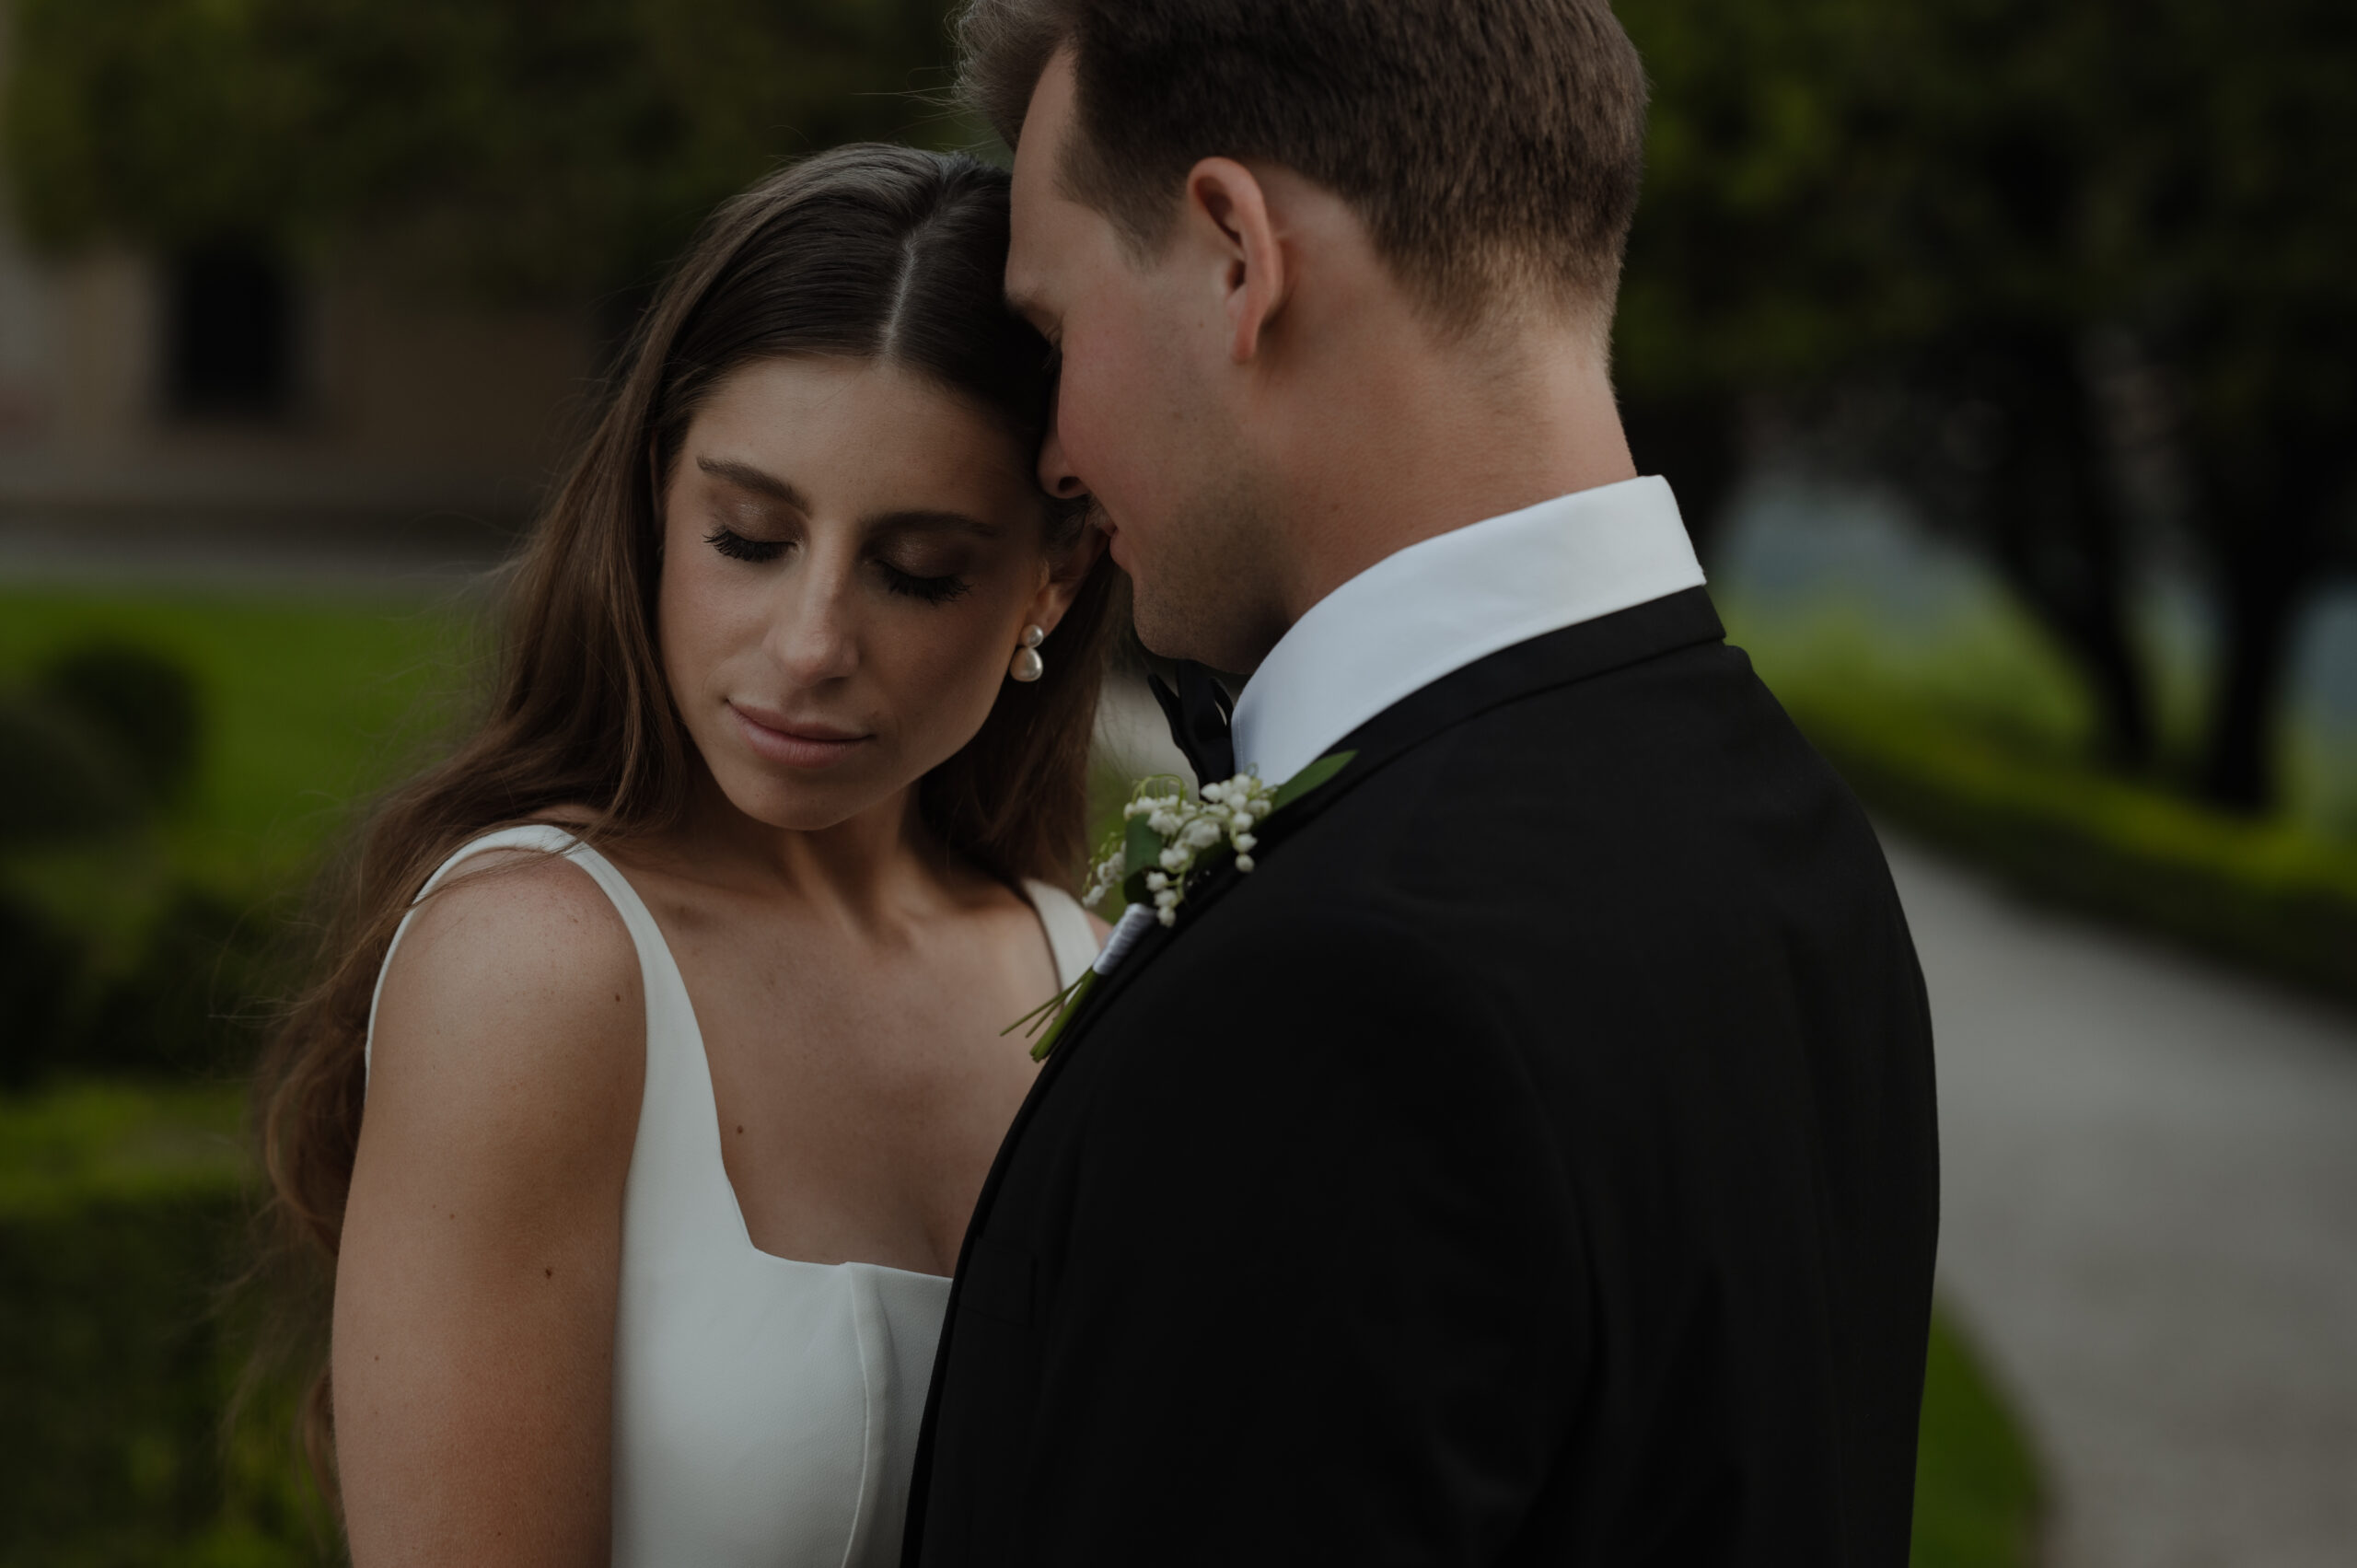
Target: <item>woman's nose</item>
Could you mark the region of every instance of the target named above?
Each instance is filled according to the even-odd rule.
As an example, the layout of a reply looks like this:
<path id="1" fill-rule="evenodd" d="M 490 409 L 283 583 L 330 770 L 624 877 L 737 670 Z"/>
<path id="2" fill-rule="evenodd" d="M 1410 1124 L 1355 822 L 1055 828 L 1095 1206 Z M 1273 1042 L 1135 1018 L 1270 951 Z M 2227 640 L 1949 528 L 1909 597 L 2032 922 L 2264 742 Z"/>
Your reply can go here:
<path id="1" fill-rule="evenodd" d="M 847 677 L 857 668 L 859 658 L 855 630 L 845 601 L 849 584 L 823 582 L 813 573 L 794 585 L 776 603 L 765 641 L 766 651 L 780 668 L 795 685 L 813 685 Z"/>

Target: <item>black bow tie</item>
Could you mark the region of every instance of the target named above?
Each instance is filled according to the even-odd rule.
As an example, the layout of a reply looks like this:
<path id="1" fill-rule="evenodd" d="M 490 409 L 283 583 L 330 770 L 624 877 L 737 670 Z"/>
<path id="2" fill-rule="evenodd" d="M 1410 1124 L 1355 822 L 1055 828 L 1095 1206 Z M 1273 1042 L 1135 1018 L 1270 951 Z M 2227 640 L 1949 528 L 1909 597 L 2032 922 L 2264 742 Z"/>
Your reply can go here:
<path id="1" fill-rule="evenodd" d="M 1157 677 L 1149 672 L 1149 685 L 1165 714 L 1174 740 L 1195 772 L 1199 785 L 1226 782 L 1237 771 L 1230 725 L 1233 703 L 1226 691 L 1201 664 L 1180 660 L 1176 667 L 1178 688 L 1175 692 Z"/>

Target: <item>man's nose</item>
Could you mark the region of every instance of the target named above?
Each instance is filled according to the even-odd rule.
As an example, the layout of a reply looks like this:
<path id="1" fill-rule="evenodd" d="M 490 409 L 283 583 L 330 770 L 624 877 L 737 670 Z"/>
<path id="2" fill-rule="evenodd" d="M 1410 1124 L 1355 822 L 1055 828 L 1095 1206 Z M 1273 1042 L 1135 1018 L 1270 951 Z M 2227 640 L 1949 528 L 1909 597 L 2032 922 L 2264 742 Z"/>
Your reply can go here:
<path id="1" fill-rule="evenodd" d="M 1061 437 L 1060 420 L 1052 414 L 1039 454 L 1037 472 L 1040 485 L 1050 494 L 1061 500 L 1077 499 L 1086 494 L 1086 487 L 1071 465 Z"/>

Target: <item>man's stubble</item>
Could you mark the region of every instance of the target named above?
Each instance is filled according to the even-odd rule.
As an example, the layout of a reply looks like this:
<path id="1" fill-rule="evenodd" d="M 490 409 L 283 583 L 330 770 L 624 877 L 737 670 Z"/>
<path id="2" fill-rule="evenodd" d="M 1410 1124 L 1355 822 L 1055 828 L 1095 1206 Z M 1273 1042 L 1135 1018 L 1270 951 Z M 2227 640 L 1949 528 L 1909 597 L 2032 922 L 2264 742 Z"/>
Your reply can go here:
<path id="1" fill-rule="evenodd" d="M 1161 521 L 1150 559 L 1132 560 L 1135 627 L 1146 650 L 1165 657 L 1192 659 L 1219 671 L 1244 674 L 1254 668 L 1288 627 L 1282 598 L 1281 517 L 1269 484 L 1239 465 L 1205 471 L 1195 493 L 1172 506 Z"/>

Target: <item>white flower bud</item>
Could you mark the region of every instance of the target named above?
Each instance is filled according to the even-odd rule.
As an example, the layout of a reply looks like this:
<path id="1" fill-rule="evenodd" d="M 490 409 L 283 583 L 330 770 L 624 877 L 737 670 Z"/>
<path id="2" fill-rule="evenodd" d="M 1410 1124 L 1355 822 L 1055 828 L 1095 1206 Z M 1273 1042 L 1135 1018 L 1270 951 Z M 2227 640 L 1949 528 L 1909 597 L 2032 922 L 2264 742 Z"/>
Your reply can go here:
<path id="1" fill-rule="evenodd" d="M 1145 885 L 1149 891 L 1161 892 L 1169 886 L 1169 878 L 1163 872 L 1149 872 L 1145 879 Z"/>
<path id="2" fill-rule="evenodd" d="M 1175 910 L 1166 908 L 1161 910 L 1157 917 L 1160 923 L 1166 927 L 1175 926 Z"/>
<path id="3" fill-rule="evenodd" d="M 1249 854 L 1239 854 L 1236 859 L 1236 865 L 1240 873 L 1249 873 L 1255 869 L 1256 861 Z"/>
<path id="4" fill-rule="evenodd" d="M 1176 848 L 1166 848 L 1159 856 L 1159 863 L 1166 870 L 1176 871 L 1184 867 L 1190 858 L 1183 850 Z"/>
<path id="5" fill-rule="evenodd" d="M 1242 832 L 1236 836 L 1233 846 L 1240 853 L 1251 851 L 1257 845 L 1257 838 L 1251 832 Z"/>

